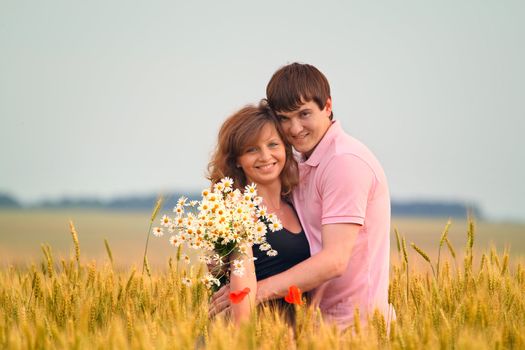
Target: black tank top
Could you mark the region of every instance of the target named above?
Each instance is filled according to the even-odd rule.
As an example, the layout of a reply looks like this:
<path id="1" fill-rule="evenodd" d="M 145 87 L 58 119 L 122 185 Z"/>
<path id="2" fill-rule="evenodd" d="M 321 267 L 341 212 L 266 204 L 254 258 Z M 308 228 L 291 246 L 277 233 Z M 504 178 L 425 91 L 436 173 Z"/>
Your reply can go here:
<path id="1" fill-rule="evenodd" d="M 297 234 L 290 232 L 284 228 L 275 232 L 268 231 L 266 235 L 266 239 L 273 249 L 279 253 L 275 256 L 268 256 L 266 252 L 259 249 L 259 245 L 252 245 L 253 256 L 258 259 L 254 261 L 256 277 L 258 281 L 283 272 L 306 259 L 310 257 L 310 251 L 308 242 L 303 229 Z M 277 310 L 282 314 L 290 326 L 295 327 L 295 309 L 292 305 L 285 302 L 284 298 L 271 300 L 259 305 L 261 307 L 265 305 Z M 303 295 L 308 299 L 308 293 Z"/>
<path id="2" fill-rule="evenodd" d="M 254 262 L 257 281 L 280 273 L 305 260 L 310 257 L 310 252 L 309 245 L 302 227 L 300 233 L 292 233 L 284 228 L 275 232 L 268 231 L 266 235 L 266 239 L 273 249 L 279 253 L 275 256 L 268 256 L 266 251 L 261 251 L 258 244 L 252 247 L 253 255 L 256 259 Z"/>

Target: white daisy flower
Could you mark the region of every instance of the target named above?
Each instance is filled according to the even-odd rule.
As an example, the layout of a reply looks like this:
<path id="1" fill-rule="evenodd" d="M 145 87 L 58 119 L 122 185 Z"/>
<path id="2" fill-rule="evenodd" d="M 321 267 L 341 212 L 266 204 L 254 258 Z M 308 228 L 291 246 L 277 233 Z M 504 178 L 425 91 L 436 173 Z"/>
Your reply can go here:
<path id="1" fill-rule="evenodd" d="M 199 211 L 203 213 L 204 216 L 211 208 L 211 207 L 208 202 L 205 201 L 204 200 L 198 208 Z"/>
<path id="2" fill-rule="evenodd" d="M 272 249 L 268 251 L 267 254 L 268 256 L 272 256 L 272 257 L 277 255 L 278 254 L 276 250 Z"/>
<path id="3" fill-rule="evenodd" d="M 239 253 L 245 255 L 248 253 L 248 246 L 243 244 L 238 247 L 238 249 Z"/>
<path id="4" fill-rule="evenodd" d="M 229 196 L 228 198 L 234 203 L 238 202 L 242 195 L 240 190 L 239 189 L 235 189 L 235 190 L 227 195 Z"/>
<path id="5" fill-rule="evenodd" d="M 178 206 L 174 207 L 173 212 L 177 214 L 177 216 L 182 216 L 184 214 L 184 210 L 182 206 L 176 205 Z"/>
<path id="6" fill-rule="evenodd" d="M 190 201 L 189 205 L 192 207 L 195 207 L 198 203 L 198 201 L 197 200 L 194 200 Z"/>
<path id="7" fill-rule="evenodd" d="M 271 249 L 271 245 L 269 243 L 265 242 L 261 244 L 260 243 L 259 249 L 262 251 L 267 251 Z"/>
<path id="8" fill-rule="evenodd" d="M 161 224 L 162 226 L 169 227 L 171 225 L 171 221 L 172 221 L 167 215 L 163 215 L 161 219 Z"/>
<path id="9" fill-rule="evenodd" d="M 213 284 L 217 284 L 215 285 L 220 286 L 220 281 L 212 275 L 209 273 L 207 274 L 201 278 L 201 282 L 205 284 L 207 288 L 211 288 Z"/>
<path id="10" fill-rule="evenodd" d="M 188 255 L 184 254 L 182 254 L 182 259 L 184 263 L 189 264 L 191 263 L 190 257 Z"/>
<path id="11" fill-rule="evenodd" d="M 217 192 L 223 192 L 223 191 L 225 188 L 222 182 L 221 182 L 214 184 L 214 191 Z"/>
<path id="12" fill-rule="evenodd" d="M 271 222 L 270 226 L 270 230 L 273 232 L 280 230 L 283 228 L 282 224 L 278 221 L 273 221 L 275 222 Z"/>
<path id="13" fill-rule="evenodd" d="M 256 196 L 257 194 L 256 185 L 252 183 L 252 184 L 246 186 L 245 189 L 245 194 L 247 194 L 251 197 L 249 198 Z"/>
<path id="14" fill-rule="evenodd" d="M 184 206 L 185 206 L 188 199 L 187 197 L 183 196 L 179 198 L 177 202 L 177 206 L 183 207 Z"/>
<path id="15" fill-rule="evenodd" d="M 207 189 L 202 190 L 201 195 L 202 193 L 202 197 L 206 199 L 211 192 L 209 188 L 205 188 Z"/>
<path id="16" fill-rule="evenodd" d="M 177 247 L 181 245 L 182 243 L 178 235 L 172 235 L 169 239 L 169 243 L 174 246 Z"/>
<path id="17" fill-rule="evenodd" d="M 211 281 L 211 283 L 216 285 L 219 286 L 220 286 L 220 282 L 218 278 L 212 278 Z"/>
<path id="18" fill-rule="evenodd" d="M 232 261 L 233 268 L 238 269 L 238 268 L 242 268 L 244 267 L 243 260 L 238 259 L 234 259 L 233 263 Z"/>
<path id="19" fill-rule="evenodd" d="M 191 286 L 192 282 L 190 278 L 186 277 L 185 277 L 181 279 L 182 284 L 183 284 L 189 287 Z"/>
<path id="20" fill-rule="evenodd" d="M 266 218 L 266 217 L 268 213 L 267 207 L 263 205 L 261 205 L 257 211 L 257 216 L 259 217 Z"/>
<path id="21" fill-rule="evenodd" d="M 221 267 L 224 263 L 220 256 L 218 255 L 220 254 L 214 254 L 214 255 L 210 257 L 211 261 L 213 261 L 217 263 L 218 263 Z"/>
<path id="22" fill-rule="evenodd" d="M 235 269 L 232 271 L 234 275 L 236 275 L 240 277 L 242 277 L 243 276 L 245 272 L 245 268 L 243 266 L 242 268 L 236 269 Z"/>
<path id="23" fill-rule="evenodd" d="M 267 225 L 262 222 L 257 222 L 257 223 L 254 228 L 255 237 L 263 236 L 266 234 L 267 230 Z"/>
<path id="24" fill-rule="evenodd" d="M 163 236 L 164 233 L 162 228 L 160 227 L 153 227 L 152 231 L 153 235 L 157 236 L 155 237 L 159 237 Z"/>
<path id="25" fill-rule="evenodd" d="M 222 179 L 221 182 L 223 184 L 225 191 L 226 192 L 227 192 L 231 191 L 233 184 L 233 179 L 229 178 L 230 177 L 226 177 Z"/>
<path id="26" fill-rule="evenodd" d="M 194 239 L 190 245 L 191 248 L 195 249 L 199 249 L 204 245 L 202 240 L 200 239 L 196 239 L 195 241 Z"/>
<path id="27" fill-rule="evenodd" d="M 245 269 L 243 261 L 238 259 L 234 259 L 233 264 L 232 262 L 233 272 L 234 274 L 241 277 L 244 275 Z"/>

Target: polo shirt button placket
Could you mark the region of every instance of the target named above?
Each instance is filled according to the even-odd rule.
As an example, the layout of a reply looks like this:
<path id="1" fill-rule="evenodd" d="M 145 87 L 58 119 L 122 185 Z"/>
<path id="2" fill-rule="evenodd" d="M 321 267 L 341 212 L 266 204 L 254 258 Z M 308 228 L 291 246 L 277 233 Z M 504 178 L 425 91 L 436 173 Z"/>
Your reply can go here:
<path id="1" fill-rule="evenodd" d="M 306 164 L 300 162 L 299 166 L 300 182 L 298 188 L 299 195 L 299 199 L 303 201 L 305 198 L 305 194 L 307 186 L 306 178 L 308 178 L 309 173 L 311 169 L 311 167 Z"/>

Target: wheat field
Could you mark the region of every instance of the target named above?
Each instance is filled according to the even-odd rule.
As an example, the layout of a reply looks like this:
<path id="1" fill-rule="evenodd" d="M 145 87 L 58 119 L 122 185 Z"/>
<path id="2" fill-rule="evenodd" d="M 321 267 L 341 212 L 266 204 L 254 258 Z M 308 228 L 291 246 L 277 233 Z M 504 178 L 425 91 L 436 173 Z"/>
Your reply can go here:
<path id="1" fill-rule="evenodd" d="M 520 259 L 496 248 L 476 249 L 478 234 L 474 222 L 467 223 L 459 246 L 459 237 L 451 238 L 442 221 L 441 229 L 433 235 L 434 249 L 430 253 L 427 245 L 416 243 L 403 232 L 405 225 L 399 225 L 399 234 L 393 234 L 392 270 L 389 297 L 396 310 L 397 318 L 387 332 L 386 320 L 379 314 L 368 315 L 368 324 L 359 323 L 342 333 L 330 324 L 324 324 L 317 311 L 302 307 L 297 310 L 297 322 L 292 328 L 277 314 L 265 308 L 259 308 L 250 321 L 238 328 L 222 316 L 211 320 L 207 313 L 208 292 L 196 282 L 190 288 L 181 283 L 181 276 L 188 276 L 195 280 L 205 269 L 201 266 L 186 267 L 173 253 L 162 267 L 153 265 L 143 271 L 140 265 L 117 264 L 112 244 L 100 239 L 105 256 L 94 259 L 83 250 L 83 230 L 73 228 L 68 234 L 70 253 L 54 254 L 51 245 L 41 245 L 39 257 L 33 256 L 33 263 L 4 263 L 0 270 L 0 347 L 11 349 L 37 349 L 60 348 L 92 349 L 96 348 L 169 349 L 332 349 L 363 348 L 378 349 L 467 348 L 486 349 L 523 348 L 525 344 L 525 271 Z M 157 254 L 151 247 L 147 257 L 153 257 Z M 140 239 L 143 247 L 144 230 Z"/>

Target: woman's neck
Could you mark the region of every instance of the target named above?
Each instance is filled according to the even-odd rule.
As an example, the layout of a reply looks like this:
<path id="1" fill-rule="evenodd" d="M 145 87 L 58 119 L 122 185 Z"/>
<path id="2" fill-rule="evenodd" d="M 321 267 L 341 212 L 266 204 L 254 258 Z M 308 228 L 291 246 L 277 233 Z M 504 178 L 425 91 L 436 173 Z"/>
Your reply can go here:
<path id="1" fill-rule="evenodd" d="M 280 181 L 275 181 L 274 183 L 262 185 L 261 184 L 257 184 L 258 195 L 263 198 L 264 203 L 267 207 L 271 207 L 273 209 L 279 209 L 281 202 L 281 185 Z"/>

